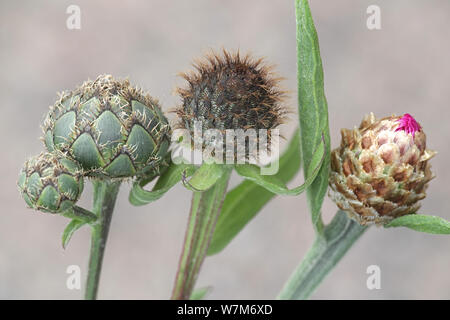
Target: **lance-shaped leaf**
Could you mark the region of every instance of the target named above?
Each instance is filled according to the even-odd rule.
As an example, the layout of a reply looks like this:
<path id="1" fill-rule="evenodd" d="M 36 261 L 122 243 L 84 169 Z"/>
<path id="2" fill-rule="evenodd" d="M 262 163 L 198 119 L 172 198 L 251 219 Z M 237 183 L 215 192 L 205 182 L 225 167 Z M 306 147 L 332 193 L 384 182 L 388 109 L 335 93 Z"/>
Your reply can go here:
<path id="1" fill-rule="evenodd" d="M 71 238 L 75 232 L 85 224 L 91 224 L 96 222 L 98 218 L 94 213 L 81 207 L 77 206 L 73 206 L 67 210 L 62 213 L 63 216 L 71 219 L 71 221 L 66 227 L 63 232 L 62 237 L 62 246 L 64 250 L 70 241 Z"/>
<path id="2" fill-rule="evenodd" d="M 86 222 L 74 219 L 66 226 L 66 227 L 63 232 L 62 237 L 62 245 L 63 249 L 65 249 L 70 241 L 70 240 L 74 233 L 84 225 L 86 224 Z"/>
<path id="3" fill-rule="evenodd" d="M 307 0 L 296 0 L 297 53 L 298 81 L 298 103 L 301 134 L 301 143 L 304 168 L 311 168 L 310 164 L 313 160 L 313 155 L 314 151 L 321 142 L 322 136 L 324 137 L 325 145 L 325 157 L 321 168 L 315 180 L 307 190 L 307 197 L 309 209 L 310 209 L 315 230 L 321 234 L 323 227 L 323 223 L 320 214 L 322 203 L 327 190 L 329 173 L 330 153 L 329 147 L 330 143 L 328 119 L 328 110 L 327 103 L 324 91 L 324 81 L 322 64 L 319 47 L 318 39 L 311 13 Z M 304 170 L 305 180 L 312 174 L 308 170 Z"/>
<path id="4" fill-rule="evenodd" d="M 187 177 L 191 175 L 195 172 L 195 166 L 188 164 L 179 164 L 179 165 L 172 163 L 168 169 L 159 177 L 155 185 L 151 191 L 145 190 L 139 181 L 134 183 L 129 195 L 129 199 L 130 203 L 136 206 L 144 205 L 157 200 L 161 197 L 176 184 L 181 181 L 183 177 Z"/>
<path id="5" fill-rule="evenodd" d="M 322 142 L 312 156 L 312 160 L 310 163 L 311 168 L 307 170 L 310 174 L 302 185 L 299 186 L 292 189 L 288 189 L 283 181 L 276 176 L 268 175 L 260 175 L 261 168 L 255 165 L 245 164 L 247 165 L 236 165 L 235 168 L 237 173 L 241 176 L 263 187 L 269 191 L 278 195 L 298 195 L 308 188 L 317 176 L 323 163 L 325 148 L 323 140 Z"/>
<path id="6" fill-rule="evenodd" d="M 208 250 L 208 255 L 212 255 L 217 253 L 224 249 L 231 241 L 256 215 L 275 195 L 275 194 L 249 180 L 244 180 L 243 182 L 228 192 L 223 203 L 222 208 L 210 246 Z M 279 171 L 275 176 L 284 183 L 289 182 L 296 174 L 300 168 L 300 156 L 299 133 L 297 130 L 286 149 L 286 150 L 280 158 L 279 167 Z"/>
<path id="7" fill-rule="evenodd" d="M 440 217 L 428 215 L 414 214 L 408 214 L 400 217 L 393 220 L 385 226 L 386 228 L 393 227 L 406 227 L 416 231 L 434 234 L 450 234 L 450 222 Z"/>

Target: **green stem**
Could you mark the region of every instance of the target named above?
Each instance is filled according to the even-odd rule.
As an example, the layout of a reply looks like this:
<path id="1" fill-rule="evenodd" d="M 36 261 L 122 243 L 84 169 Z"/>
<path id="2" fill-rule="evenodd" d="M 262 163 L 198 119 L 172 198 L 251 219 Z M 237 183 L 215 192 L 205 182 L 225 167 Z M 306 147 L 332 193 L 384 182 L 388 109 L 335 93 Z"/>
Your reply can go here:
<path id="1" fill-rule="evenodd" d="M 94 211 L 98 218 L 98 220 L 92 225 L 91 246 L 89 266 L 86 286 L 85 299 L 88 300 L 95 300 L 97 295 L 103 257 L 114 207 L 120 185 L 120 181 L 96 180 L 93 182 L 94 188 Z"/>
<path id="2" fill-rule="evenodd" d="M 74 206 L 68 210 L 67 211 L 62 213 L 62 215 L 68 218 L 78 220 L 86 223 L 90 223 L 96 221 L 98 216 L 90 211 L 78 206 Z"/>
<path id="3" fill-rule="evenodd" d="M 280 293 L 277 299 L 290 300 L 295 300 L 308 299 L 309 297 L 325 277 L 341 259 L 347 251 L 364 232 L 367 228 L 360 225 L 347 217 L 346 213 L 342 211 L 338 211 L 330 224 L 325 227 L 323 236 L 318 236 L 303 260 L 294 272 Z"/>
<path id="4" fill-rule="evenodd" d="M 178 270 L 172 295 L 172 299 L 189 299 L 194 288 L 201 267 L 206 255 L 215 227 L 226 192 L 229 179 L 231 172 L 231 168 L 226 168 L 220 179 L 209 189 L 203 192 L 194 192 L 191 205 L 191 210 L 182 253 L 180 259 Z"/>

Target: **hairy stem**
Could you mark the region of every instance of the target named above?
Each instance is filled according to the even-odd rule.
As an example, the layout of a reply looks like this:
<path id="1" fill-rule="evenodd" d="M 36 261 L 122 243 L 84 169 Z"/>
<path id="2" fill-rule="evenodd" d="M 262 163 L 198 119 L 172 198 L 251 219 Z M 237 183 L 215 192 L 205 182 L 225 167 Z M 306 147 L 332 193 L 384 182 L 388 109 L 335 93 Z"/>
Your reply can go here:
<path id="1" fill-rule="evenodd" d="M 91 246 L 89 266 L 86 286 L 85 299 L 88 300 L 95 300 L 97 295 L 98 288 L 104 253 L 110 225 L 115 203 L 121 182 L 114 182 L 106 180 L 97 180 L 93 182 L 94 188 L 94 213 L 97 215 L 98 219 L 92 226 Z"/>
<path id="2" fill-rule="evenodd" d="M 191 295 L 201 267 L 206 255 L 215 227 L 226 192 L 229 179 L 231 173 L 231 169 L 227 168 L 220 179 L 209 189 L 203 192 L 194 192 L 191 205 L 191 210 L 184 242 L 183 250 L 181 255 L 177 274 L 172 294 L 172 299 L 189 299 Z"/>
<path id="3" fill-rule="evenodd" d="M 318 236 L 303 260 L 288 280 L 277 299 L 290 300 L 308 299 L 313 292 L 325 277 L 334 267 L 340 260 L 348 250 L 363 233 L 367 228 L 360 225 L 347 217 L 346 213 L 342 211 L 338 211 L 330 224 L 325 227 L 323 236 Z"/>

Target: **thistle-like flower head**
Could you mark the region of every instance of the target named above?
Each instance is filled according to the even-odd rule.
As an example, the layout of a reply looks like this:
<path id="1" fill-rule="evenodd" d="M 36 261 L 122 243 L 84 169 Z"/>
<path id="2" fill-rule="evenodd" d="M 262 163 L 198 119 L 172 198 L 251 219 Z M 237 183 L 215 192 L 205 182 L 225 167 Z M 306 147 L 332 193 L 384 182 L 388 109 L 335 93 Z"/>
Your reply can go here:
<path id="1" fill-rule="evenodd" d="M 51 107 L 43 126 L 44 136 L 43 140 L 49 152 L 57 152 L 80 163 L 86 176 L 106 176 L 112 178 L 122 178 L 146 175 L 153 171 L 157 170 L 165 158 L 170 141 L 170 127 L 156 100 L 145 94 L 140 90 L 131 86 L 128 80 L 119 81 L 108 75 L 101 75 L 94 81 L 87 81 L 73 91 L 63 93 L 58 101 Z"/>
<path id="2" fill-rule="evenodd" d="M 255 59 L 248 55 L 242 57 L 239 52 L 231 53 L 224 50 L 222 54 L 211 53 L 194 65 L 196 71 L 182 74 L 183 78 L 188 82 L 188 86 L 177 90 L 182 100 L 182 104 L 175 110 L 180 120 L 179 127 L 188 129 L 193 132 L 195 122 L 201 123 L 201 130 L 216 129 L 224 133 L 229 129 L 267 129 L 270 137 L 270 131 L 282 123 L 286 111 L 281 103 L 286 94 L 278 88 L 279 78 L 274 77 L 271 67 L 267 66 L 262 59 Z"/>
<path id="3" fill-rule="evenodd" d="M 24 166 L 19 175 L 18 186 L 19 190 L 28 206 L 36 210 L 53 213 L 60 213 L 72 207 L 78 200 L 83 190 L 83 180 L 81 168 L 75 161 L 49 153 L 42 153 L 39 155 L 31 158 L 25 162 Z"/>
<path id="4" fill-rule="evenodd" d="M 374 115 L 370 114 L 364 118 L 359 128 L 342 130 L 342 139 L 340 147 L 332 151 L 330 182 L 330 196 L 342 210 L 347 211 L 351 217 L 363 225 L 378 224 L 384 224 L 397 217 L 407 214 L 415 213 L 420 207 L 419 200 L 424 198 L 428 182 L 433 178 L 428 160 L 436 153 L 426 148 L 426 137 L 421 127 L 411 115 L 407 114 L 401 117 L 392 116 L 377 120 Z"/>

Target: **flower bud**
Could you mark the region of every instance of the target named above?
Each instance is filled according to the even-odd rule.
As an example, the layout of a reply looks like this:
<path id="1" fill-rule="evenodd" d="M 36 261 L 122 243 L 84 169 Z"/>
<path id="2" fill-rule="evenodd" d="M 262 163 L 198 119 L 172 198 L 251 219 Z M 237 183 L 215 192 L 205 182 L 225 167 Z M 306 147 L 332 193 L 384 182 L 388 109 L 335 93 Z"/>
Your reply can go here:
<path id="1" fill-rule="evenodd" d="M 225 141 L 226 130 L 246 130 L 253 129 L 258 140 L 260 129 L 266 129 L 269 141 L 271 134 L 271 130 L 281 124 L 286 110 L 281 104 L 285 96 L 285 92 L 281 91 L 278 86 L 279 79 L 274 77 L 270 67 L 264 64 L 262 59 L 255 59 L 248 55 L 241 57 L 239 53 L 230 53 L 224 50 L 222 55 L 213 53 L 194 65 L 196 71 L 182 74 L 183 78 L 188 82 L 188 86 L 177 90 L 182 100 L 182 104 L 175 111 L 180 119 L 179 127 L 189 130 L 193 138 L 196 134 L 195 130 L 196 122 L 200 124 L 202 131 L 213 129 L 219 131 L 223 138 L 223 150 L 227 148 L 226 144 L 231 143 L 233 150 L 235 141 Z M 217 142 L 203 141 L 202 148 L 219 146 Z M 248 149 L 245 154 L 248 156 Z"/>
<path id="2" fill-rule="evenodd" d="M 364 118 L 359 128 L 341 130 L 342 137 L 341 146 L 331 152 L 330 196 L 342 210 L 346 211 L 351 217 L 362 225 L 385 224 L 397 217 L 416 212 L 420 206 L 419 200 L 425 198 L 427 185 L 433 177 L 428 160 L 434 156 L 436 152 L 426 149 L 426 137 L 421 127 L 410 114 L 406 114 L 402 117 L 392 116 L 377 120 L 372 113 Z"/>
<path id="3" fill-rule="evenodd" d="M 101 75 L 94 81 L 88 81 L 74 91 L 63 93 L 58 101 L 51 107 L 43 126 L 44 135 L 43 140 L 49 152 L 58 152 L 80 163 L 85 175 L 92 176 L 106 176 L 112 178 L 122 178 L 136 176 L 143 176 L 158 170 L 166 155 L 170 141 L 170 127 L 156 100 L 137 89 L 130 86 L 128 80 L 120 81 L 114 79 L 109 75 Z"/>
<path id="4" fill-rule="evenodd" d="M 56 213 L 61 213 L 71 208 L 78 200 L 83 190 L 83 179 L 80 166 L 72 160 L 48 153 L 42 153 L 39 155 L 28 159 L 19 174 L 18 187 L 26 203 L 31 208 L 45 212 Z"/>

